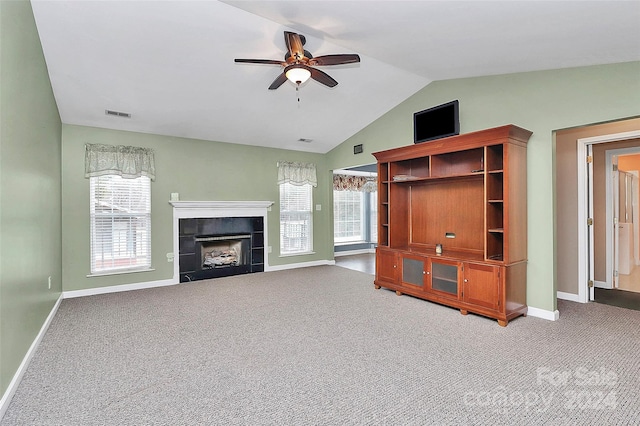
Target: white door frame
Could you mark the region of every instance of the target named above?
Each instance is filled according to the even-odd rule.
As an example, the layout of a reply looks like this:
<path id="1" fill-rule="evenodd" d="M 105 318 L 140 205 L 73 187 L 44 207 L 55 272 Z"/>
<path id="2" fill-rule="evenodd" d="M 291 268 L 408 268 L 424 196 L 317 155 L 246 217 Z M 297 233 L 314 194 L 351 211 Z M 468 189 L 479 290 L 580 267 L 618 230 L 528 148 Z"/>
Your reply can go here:
<path id="1" fill-rule="evenodd" d="M 589 264 L 588 260 L 589 256 L 593 251 L 593 241 L 589 242 L 587 237 L 588 233 L 587 221 L 588 217 L 588 201 L 591 197 L 590 191 L 592 191 L 587 183 L 587 169 L 585 159 L 586 159 L 588 146 L 596 144 L 621 141 L 640 138 L 640 130 L 634 131 L 577 139 L 578 189 L 578 244 L 578 298 L 579 302 L 584 303 L 588 302 L 589 291 L 588 280 L 594 278 L 589 276 Z"/>

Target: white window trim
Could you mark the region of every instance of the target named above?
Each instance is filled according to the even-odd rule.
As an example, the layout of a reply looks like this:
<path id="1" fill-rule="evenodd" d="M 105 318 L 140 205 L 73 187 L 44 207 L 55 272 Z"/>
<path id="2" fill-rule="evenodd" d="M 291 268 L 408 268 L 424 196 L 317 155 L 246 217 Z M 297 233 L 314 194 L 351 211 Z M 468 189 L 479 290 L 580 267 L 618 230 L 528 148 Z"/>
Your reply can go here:
<path id="1" fill-rule="evenodd" d="M 89 278 L 94 277 L 107 276 L 114 275 L 118 275 L 134 273 L 147 272 L 155 271 L 155 268 L 143 269 L 135 268 L 137 269 L 131 268 L 127 269 L 115 270 L 112 271 L 106 272 L 101 272 L 90 274 L 85 275 Z"/>
<path id="2" fill-rule="evenodd" d="M 151 231 L 151 178 L 145 177 L 148 179 L 149 191 L 149 207 L 148 216 L 149 224 L 148 251 L 149 263 L 148 265 L 115 267 L 98 271 L 90 271 L 90 273 L 85 276 L 90 277 L 96 277 L 103 276 L 127 274 L 131 273 L 148 272 L 156 270 L 152 268 Z M 90 240 L 89 244 L 90 258 L 90 262 L 89 266 L 90 270 L 94 267 L 93 261 L 94 263 L 93 254 L 94 250 L 93 243 L 93 233 L 94 221 L 97 216 L 93 212 L 93 206 L 90 205 Z M 111 176 L 109 175 L 103 175 L 99 176 L 94 176 L 89 178 L 90 186 L 90 192 L 93 191 L 92 187 L 101 176 Z M 93 200 L 90 195 L 90 204 L 94 201 Z"/>
<path id="3" fill-rule="evenodd" d="M 282 226 L 282 221 L 279 217 L 279 235 L 280 233 L 279 242 L 279 257 L 283 258 L 284 257 L 305 256 L 308 255 L 315 254 L 314 247 L 314 241 L 313 237 L 314 231 L 313 221 L 314 217 L 313 202 L 313 185 L 309 183 L 307 183 L 298 186 L 305 186 L 309 188 L 310 195 L 309 218 L 309 246 L 310 250 L 302 252 L 283 253 L 282 248 L 283 250 L 281 238 Z M 279 184 L 278 192 L 280 193 L 282 185 L 293 185 L 293 184 L 286 182 Z M 280 210 L 281 210 L 282 206 L 282 200 L 279 195 L 279 206 Z M 283 212 L 280 211 L 280 217 Z"/>

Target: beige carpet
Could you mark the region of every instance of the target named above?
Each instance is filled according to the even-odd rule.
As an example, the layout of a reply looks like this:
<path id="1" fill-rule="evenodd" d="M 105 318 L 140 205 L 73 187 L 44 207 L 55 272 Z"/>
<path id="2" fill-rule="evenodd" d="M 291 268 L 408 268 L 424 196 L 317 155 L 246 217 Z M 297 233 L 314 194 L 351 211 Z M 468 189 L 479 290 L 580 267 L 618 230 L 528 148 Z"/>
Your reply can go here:
<path id="1" fill-rule="evenodd" d="M 531 317 L 515 319 L 504 329 L 496 321 L 474 315 L 463 316 L 456 310 L 386 290 L 373 290 L 372 275 L 331 266 L 221 278 L 169 287 L 64 300 L 0 425 L 292 425 L 557 424 L 640 424 L 640 312 L 603 305 L 560 302 L 561 320 L 552 322 Z"/>

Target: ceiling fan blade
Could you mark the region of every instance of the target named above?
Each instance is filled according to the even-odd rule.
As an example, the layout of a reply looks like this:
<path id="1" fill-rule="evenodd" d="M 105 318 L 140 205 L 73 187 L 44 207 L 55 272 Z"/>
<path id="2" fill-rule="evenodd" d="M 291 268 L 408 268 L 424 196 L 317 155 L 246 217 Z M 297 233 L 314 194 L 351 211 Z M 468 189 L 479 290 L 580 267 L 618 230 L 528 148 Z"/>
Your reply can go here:
<path id="1" fill-rule="evenodd" d="M 264 64 L 283 65 L 287 65 L 283 61 L 264 59 L 235 59 L 234 61 L 237 63 L 245 63 Z"/>
<path id="2" fill-rule="evenodd" d="M 296 33 L 285 31 L 284 33 L 285 43 L 289 52 L 290 56 L 296 61 L 298 61 L 305 57 L 305 52 L 304 52 L 302 36 Z"/>
<path id="3" fill-rule="evenodd" d="M 278 88 L 286 81 L 287 81 L 287 78 L 284 72 L 283 72 L 275 79 L 269 87 L 269 90 L 274 90 Z"/>
<path id="4" fill-rule="evenodd" d="M 360 62 L 360 57 L 356 54 L 334 54 L 328 55 L 319 56 L 309 60 L 309 65 L 315 66 L 319 66 L 338 65 L 345 64 L 356 63 Z"/>
<path id="5" fill-rule="evenodd" d="M 314 68 L 306 66 L 302 66 L 311 72 L 311 78 L 329 87 L 334 87 L 339 83 L 324 72 Z"/>

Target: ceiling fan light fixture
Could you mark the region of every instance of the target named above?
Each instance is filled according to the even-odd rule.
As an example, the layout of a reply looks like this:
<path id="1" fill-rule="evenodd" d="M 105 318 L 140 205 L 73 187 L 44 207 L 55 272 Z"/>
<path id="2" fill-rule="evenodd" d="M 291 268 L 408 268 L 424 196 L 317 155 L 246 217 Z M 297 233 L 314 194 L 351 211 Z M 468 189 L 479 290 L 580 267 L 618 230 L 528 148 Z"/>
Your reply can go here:
<path id="1" fill-rule="evenodd" d="M 307 69 L 300 66 L 294 65 L 289 68 L 285 73 L 286 77 L 292 82 L 297 85 L 305 83 L 311 76 L 311 72 Z"/>

